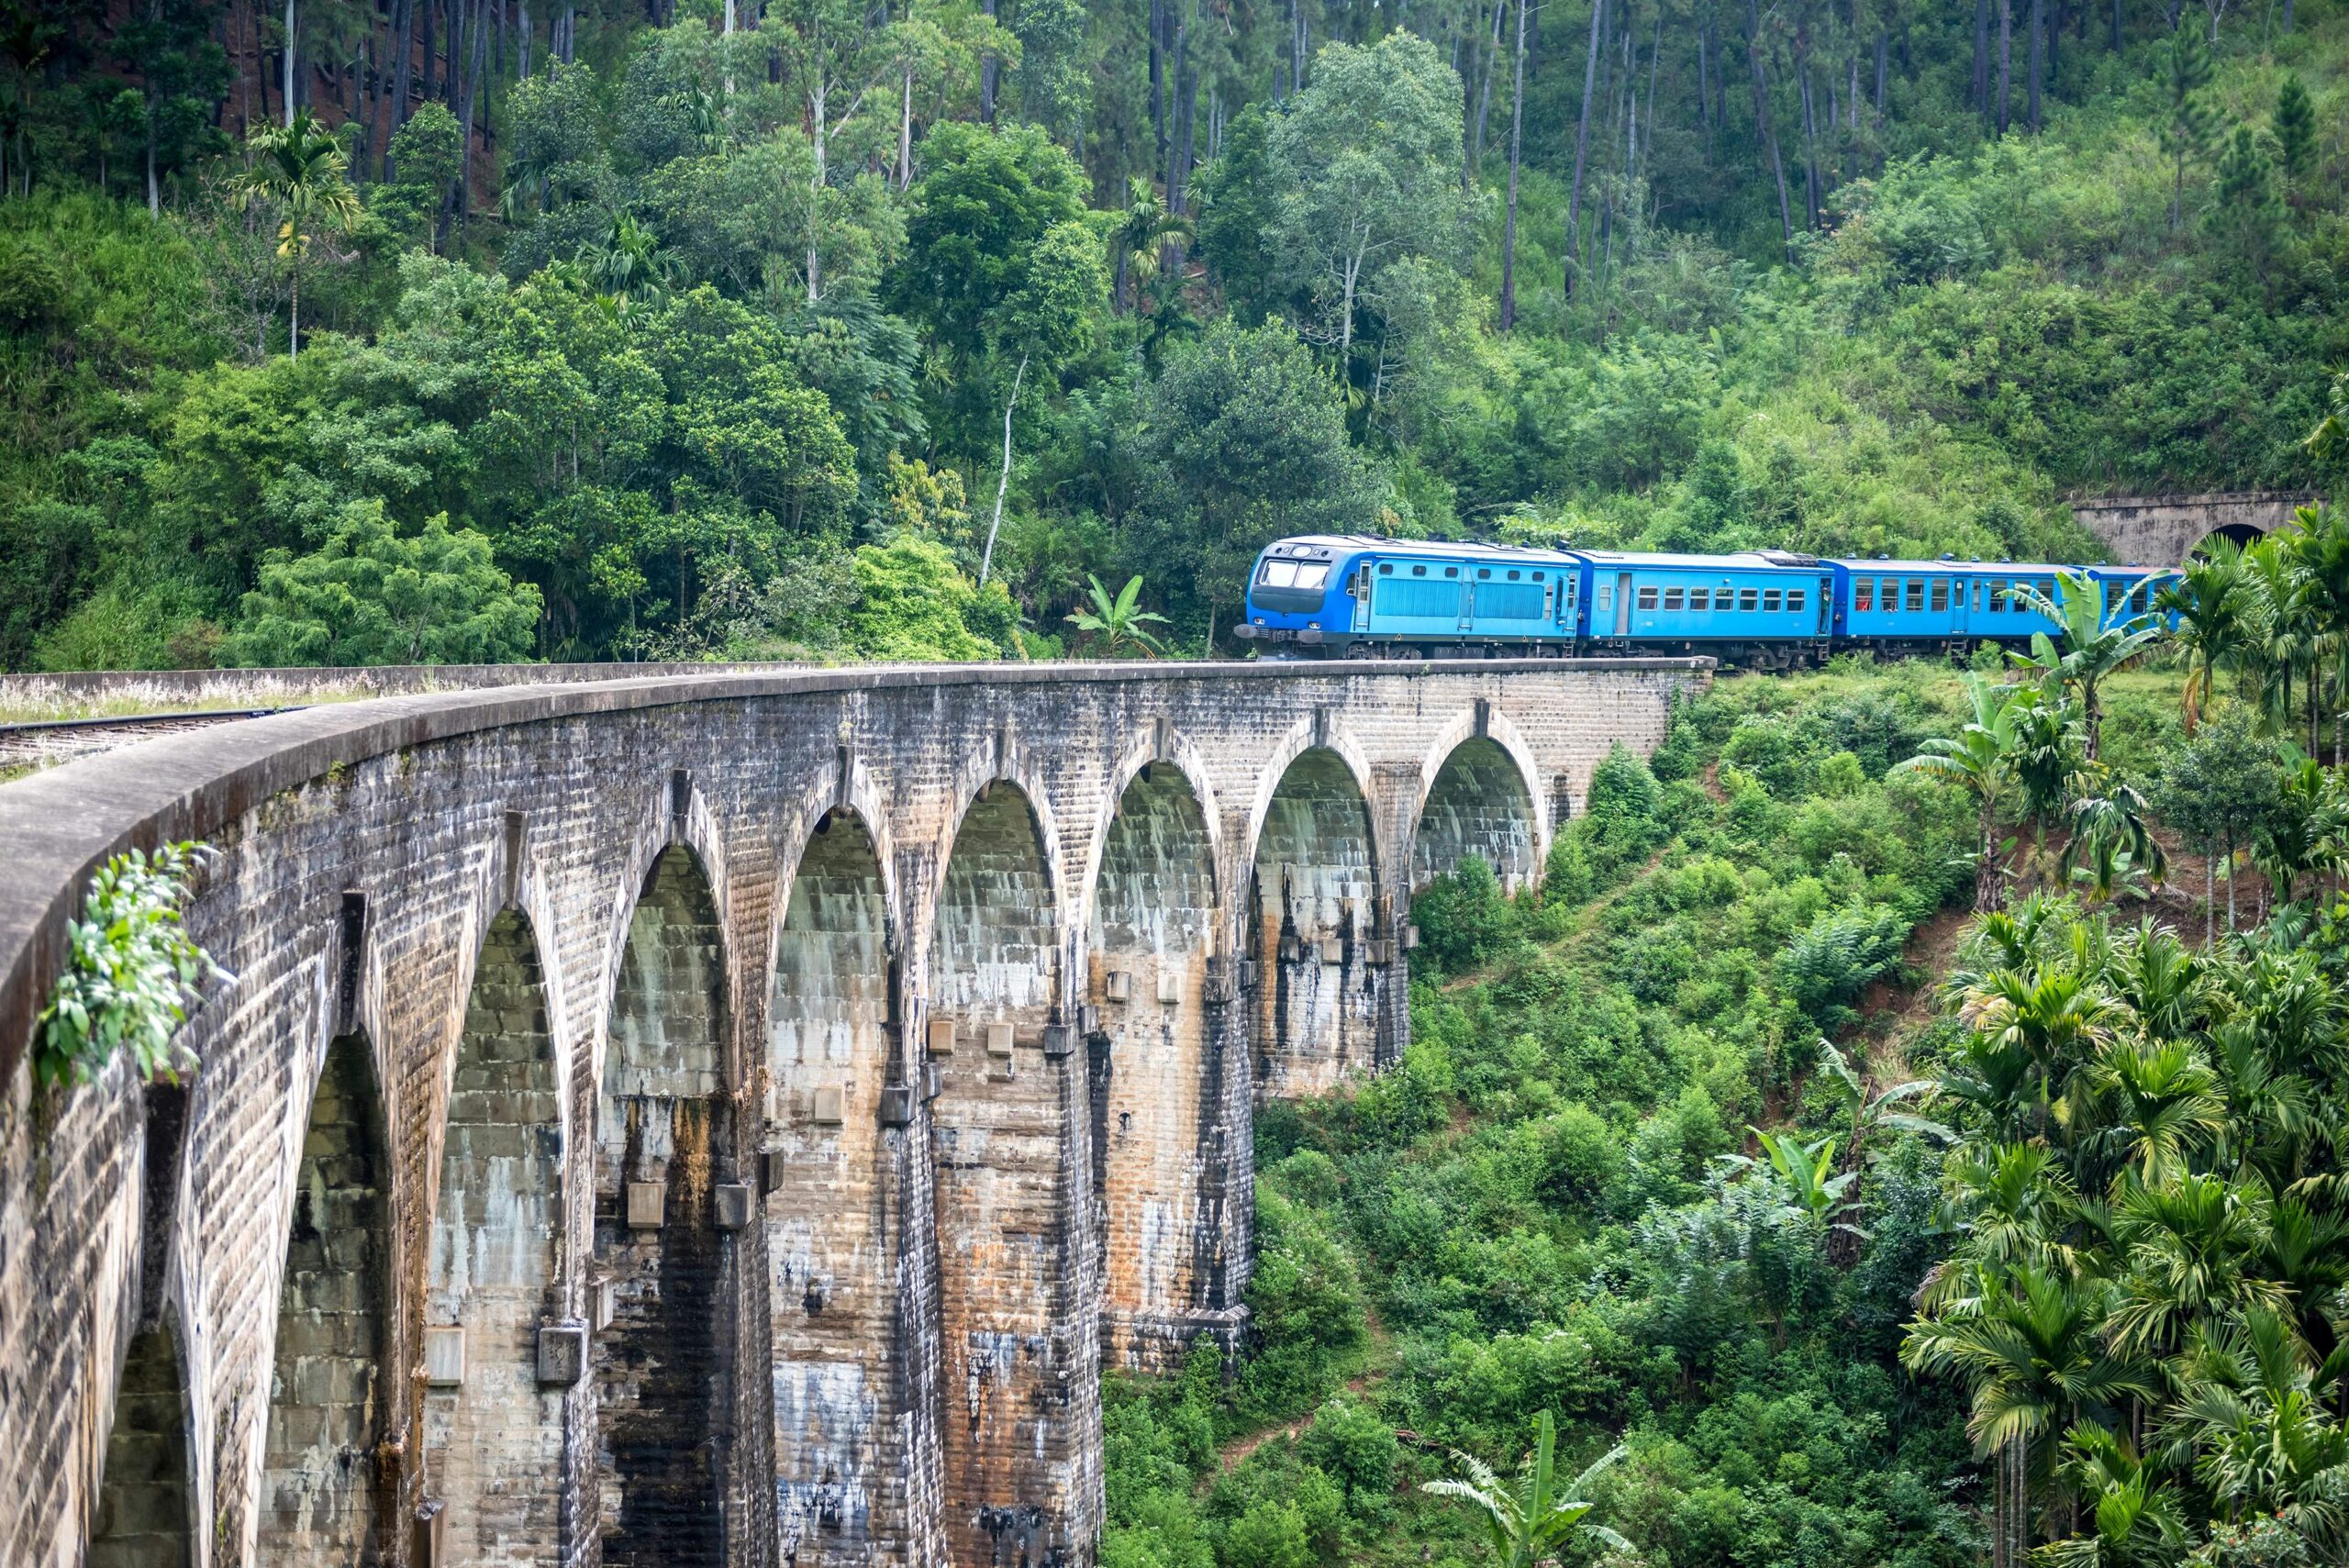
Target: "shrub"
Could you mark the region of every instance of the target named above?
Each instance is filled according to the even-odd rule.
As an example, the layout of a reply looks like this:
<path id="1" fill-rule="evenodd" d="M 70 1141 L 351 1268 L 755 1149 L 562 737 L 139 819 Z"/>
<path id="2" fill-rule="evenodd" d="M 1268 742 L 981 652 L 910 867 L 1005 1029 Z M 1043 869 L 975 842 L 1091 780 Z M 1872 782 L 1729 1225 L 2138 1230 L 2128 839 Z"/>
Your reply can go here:
<path id="1" fill-rule="evenodd" d="M 183 995 L 219 970 L 183 929 L 180 911 L 189 894 L 188 880 L 199 845 L 184 842 L 162 846 L 150 857 L 136 849 L 116 856 L 95 874 L 82 919 L 69 926 L 67 960 L 38 1023 L 34 1066 L 37 1081 L 46 1088 L 91 1083 L 127 1047 L 141 1080 L 170 1079 L 195 1066 L 195 1057 L 173 1038 L 186 1017 Z"/>

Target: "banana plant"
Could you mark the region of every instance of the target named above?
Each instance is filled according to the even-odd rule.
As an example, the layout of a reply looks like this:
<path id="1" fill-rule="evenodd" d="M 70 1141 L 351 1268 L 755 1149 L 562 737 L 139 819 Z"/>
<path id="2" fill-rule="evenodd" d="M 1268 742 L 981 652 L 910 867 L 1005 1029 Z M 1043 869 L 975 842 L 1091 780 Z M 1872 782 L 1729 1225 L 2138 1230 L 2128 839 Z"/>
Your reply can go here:
<path id="1" fill-rule="evenodd" d="M 1129 647 L 1137 647 L 1149 655 L 1163 651 L 1161 642 L 1143 628 L 1145 623 L 1167 624 L 1167 617 L 1136 607 L 1144 579 L 1140 575 L 1132 576 L 1113 598 L 1097 576 L 1087 575 L 1093 606 L 1070 613 L 1065 619 L 1078 629 L 1094 637 L 1101 652 L 1113 658 Z"/>

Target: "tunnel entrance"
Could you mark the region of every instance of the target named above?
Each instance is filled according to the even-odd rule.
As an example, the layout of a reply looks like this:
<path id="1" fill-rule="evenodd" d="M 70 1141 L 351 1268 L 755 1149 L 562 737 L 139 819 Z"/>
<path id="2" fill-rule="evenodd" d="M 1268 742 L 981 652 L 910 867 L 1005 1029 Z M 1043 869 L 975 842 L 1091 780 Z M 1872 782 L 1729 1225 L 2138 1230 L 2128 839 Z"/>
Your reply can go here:
<path id="1" fill-rule="evenodd" d="M 2240 549 L 2246 549 L 2266 536 L 2268 531 L 2249 524 L 2226 524 L 2213 529 L 2196 543 L 2188 553 L 2188 560 L 2210 559 L 2210 548 L 2213 543 L 2222 541 Z"/>

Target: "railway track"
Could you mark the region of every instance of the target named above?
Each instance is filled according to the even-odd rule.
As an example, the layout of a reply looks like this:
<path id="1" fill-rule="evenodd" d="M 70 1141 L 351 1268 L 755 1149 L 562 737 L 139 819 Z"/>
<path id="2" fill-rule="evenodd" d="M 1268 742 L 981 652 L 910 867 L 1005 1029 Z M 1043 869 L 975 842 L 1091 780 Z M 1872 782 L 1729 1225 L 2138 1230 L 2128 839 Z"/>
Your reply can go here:
<path id="1" fill-rule="evenodd" d="M 0 724 L 0 774 L 10 774 L 171 734 L 289 711 L 305 704 L 283 706 L 226 709 Z"/>

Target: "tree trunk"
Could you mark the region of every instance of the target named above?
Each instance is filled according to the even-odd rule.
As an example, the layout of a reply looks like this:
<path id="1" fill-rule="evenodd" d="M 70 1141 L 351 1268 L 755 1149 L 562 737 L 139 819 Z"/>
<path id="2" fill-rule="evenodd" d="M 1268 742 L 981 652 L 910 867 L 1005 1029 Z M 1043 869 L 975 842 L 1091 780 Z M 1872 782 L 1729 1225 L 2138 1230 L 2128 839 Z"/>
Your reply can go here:
<path id="1" fill-rule="evenodd" d="M 297 18 L 295 0 L 285 0 L 284 14 L 284 45 L 282 55 L 284 74 L 282 91 L 284 111 L 284 124 L 290 127 L 293 122 L 296 95 Z"/>
<path id="2" fill-rule="evenodd" d="M 909 188 L 911 174 L 911 69 L 909 64 L 904 69 L 900 135 L 898 142 L 898 187 L 901 192 Z"/>
<path id="3" fill-rule="evenodd" d="M 2205 943 L 2206 951 L 2213 945 L 2215 938 L 2216 856 L 2209 851 L 2216 846 L 2206 846 L 2205 861 L 2206 870 L 2206 922 Z"/>
<path id="4" fill-rule="evenodd" d="M 2044 42 L 2044 0 L 2030 0 L 2029 76 L 2027 93 L 2027 108 L 2029 130 L 2035 137 L 2041 129 L 2041 98 Z"/>
<path id="5" fill-rule="evenodd" d="M 1976 21 L 1973 62 L 1973 95 L 1976 111 L 1987 118 L 1989 112 L 1989 0 L 1976 0 Z"/>
<path id="6" fill-rule="evenodd" d="M 434 24 L 440 0 L 412 0 L 420 14 L 421 61 L 417 96 L 428 103 L 433 98 L 436 60 L 436 48 Z M 402 112 L 403 122 L 407 116 L 404 102 Z"/>
<path id="7" fill-rule="evenodd" d="M 1880 121 L 1885 112 L 1888 71 L 1888 32 L 1880 28 L 1876 47 L 1874 107 L 1876 114 Z"/>
<path id="8" fill-rule="evenodd" d="M 295 236 L 295 260 L 290 270 L 289 361 L 298 359 L 299 311 L 299 237 L 297 229 Z"/>
<path id="9" fill-rule="evenodd" d="M 982 55 L 979 112 L 982 122 L 992 125 L 996 117 L 1000 63 L 998 56 L 991 50 Z M 998 13 L 997 0 L 982 0 L 982 12 L 991 20 L 996 17 Z"/>
<path id="10" fill-rule="evenodd" d="M 1593 10 L 1572 181 L 1564 265 L 1564 289 L 1569 300 L 1575 293 L 1580 251 L 1579 213 L 1586 176 L 1591 106 L 1597 86 L 1597 68 L 1601 44 L 1607 0 L 1593 0 Z"/>
<path id="11" fill-rule="evenodd" d="M 1148 17 L 1148 45 L 1147 55 L 1152 123 L 1156 162 L 1163 166 L 1167 146 L 1164 44 L 1164 9 L 1167 0 L 1152 0 Z M 983 83 L 983 117 L 986 110 L 987 99 Z"/>
<path id="12" fill-rule="evenodd" d="M 1008 475 L 1012 454 L 1013 415 L 1023 382 L 1028 357 L 1024 352 L 1015 374 L 1015 382 L 1006 406 L 1002 450 L 1002 461 L 993 516 L 983 556 L 978 584 L 982 588 L 988 580 L 993 552 L 999 529 L 1008 489 Z"/>
<path id="13" fill-rule="evenodd" d="M 1697 77 L 1697 84 L 1700 128 L 1709 131 L 1712 121 L 1708 92 L 1708 42 L 1707 28 L 1701 25 L 1695 30 L 1698 56 Z"/>
<path id="14" fill-rule="evenodd" d="M 1981 806 L 1979 819 L 1979 851 L 1974 907 L 1976 913 L 1986 913 L 1997 908 L 1998 875 L 1995 798 L 1986 795 Z"/>
<path id="15" fill-rule="evenodd" d="M 1482 50 L 1483 65 L 1479 73 L 1480 81 L 1475 123 L 1469 128 L 1468 151 L 1463 172 L 1464 189 L 1472 184 L 1480 171 L 1488 126 L 1493 81 L 1501 42 L 1503 23 L 1507 10 L 1507 0 L 1494 0 L 1490 42 Z"/>
<path id="16" fill-rule="evenodd" d="M 1498 328 L 1504 334 L 1512 328 L 1515 316 L 1514 254 L 1519 192 L 1525 52 L 1526 0 L 1519 0 L 1511 111 L 1511 128 L 1505 207 L 1501 283 L 1498 307 Z"/>
<path id="17" fill-rule="evenodd" d="M 1772 164 L 1782 220 L 1782 235 L 1789 262 L 1795 259 L 1792 242 L 1791 210 L 1781 153 L 1768 114 L 1766 72 L 1763 58 L 1757 0 L 1747 0 L 1747 17 L 1749 28 L 1749 56 L 1755 121 Z"/>
<path id="18" fill-rule="evenodd" d="M 534 39 L 529 0 L 518 0 L 516 29 L 517 42 L 517 81 L 528 81 L 530 74 L 531 55 Z"/>
<path id="19" fill-rule="evenodd" d="M 470 216 L 476 107 L 481 102 L 479 87 L 484 67 L 486 51 L 487 0 L 475 0 L 472 28 L 472 40 L 460 114 L 460 163 L 456 218 L 461 236 L 465 230 Z"/>
<path id="20" fill-rule="evenodd" d="M 820 298 L 820 270 L 819 249 L 821 204 L 828 179 L 828 85 L 819 72 L 810 90 L 810 101 L 814 165 L 807 263 L 807 303 L 813 306 Z"/>
<path id="21" fill-rule="evenodd" d="M 2228 924 L 2231 934 L 2236 930 L 2238 918 L 2235 869 L 2235 846 L 2234 838 L 2232 832 L 2226 836 L 2225 848 L 2228 890 Z"/>
<path id="22" fill-rule="evenodd" d="M 2003 137 L 2009 129 L 2011 67 L 2011 24 L 2012 0 L 1999 0 L 1997 86 L 1996 124 L 1998 134 Z"/>
<path id="23" fill-rule="evenodd" d="M 2123 46 L 2123 0 L 2112 0 L 2110 18 L 2110 50 L 2115 53 L 2121 52 Z"/>
<path id="24" fill-rule="evenodd" d="M 416 17 L 419 0 L 399 0 L 394 50 L 392 103 L 386 133 L 384 165 L 387 180 L 395 172 L 395 162 L 390 152 L 390 140 L 408 120 L 413 78 L 413 50 Z"/>

